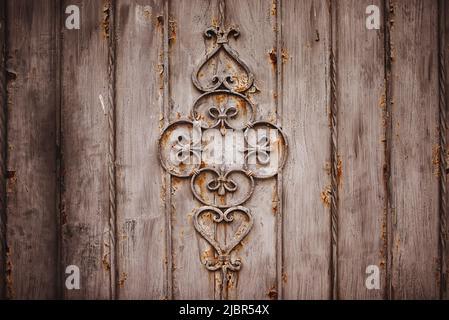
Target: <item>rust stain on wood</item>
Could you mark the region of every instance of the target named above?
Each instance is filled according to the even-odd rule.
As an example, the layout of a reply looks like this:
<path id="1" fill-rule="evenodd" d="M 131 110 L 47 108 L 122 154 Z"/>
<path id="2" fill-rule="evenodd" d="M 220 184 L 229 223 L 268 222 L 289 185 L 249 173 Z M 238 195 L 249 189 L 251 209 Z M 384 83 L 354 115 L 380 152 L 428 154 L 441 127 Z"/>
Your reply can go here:
<path id="1" fill-rule="evenodd" d="M 169 40 L 170 44 L 174 44 L 176 42 L 177 34 L 177 23 L 176 21 L 172 16 L 169 20 Z"/>
<path id="2" fill-rule="evenodd" d="M 236 284 L 236 277 L 235 279 L 236 274 L 233 272 L 231 272 L 227 274 L 227 289 L 231 289 L 235 288 Z"/>
<path id="3" fill-rule="evenodd" d="M 338 155 L 337 158 L 337 183 L 339 187 L 341 186 L 341 182 L 343 177 L 343 164 L 340 155 Z"/>
<path id="4" fill-rule="evenodd" d="M 340 188 L 343 177 L 343 163 L 340 156 L 339 154 L 337 157 L 337 174 L 336 176 L 337 180 L 337 184 Z M 324 169 L 327 175 L 330 176 L 332 172 L 332 166 L 330 162 L 328 160 L 326 163 L 325 161 Z M 323 193 L 325 191 L 324 189 Z M 328 188 L 327 186 L 326 189 Z"/>
<path id="5" fill-rule="evenodd" d="M 276 48 L 272 48 L 269 52 L 268 54 L 271 65 L 275 67 L 277 64 L 277 50 Z M 288 52 L 286 48 L 282 48 L 281 51 L 281 56 L 282 64 L 284 64 L 288 61 L 290 57 Z"/>
<path id="6" fill-rule="evenodd" d="M 110 255 L 109 253 L 105 253 L 103 256 L 102 262 L 102 266 L 105 271 L 109 271 L 111 270 L 110 259 Z"/>
<path id="7" fill-rule="evenodd" d="M 214 258 L 214 252 L 212 248 L 208 248 L 202 252 L 201 256 L 201 260 L 204 261 L 208 261 Z"/>
<path id="8" fill-rule="evenodd" d="M 111 4 L 110 0 L 106 0 L 108 1 L 103 1 L 102 14 L 102 19 L 101 26 L 103 38 L 108 39 L 110 35 L 109 36 L 110 30 L 110 20 L 111 8 Z"/>
<path id="9" fill-rule="evenodd" d="M 436 177 L 440 177 L 441 173 L 440 166 L 440 154 L 441 146 L 438 144 L 434 144 L 432 148 L 432 161 L 433 175 Z"/>
<path id="10" fill-rule="evenodd" d="M 211 21 L 211 25 L 214 27 L 218 27 L 219 25 L 218 18 L 216 17 L 212 17 Z"/>
<path id="11" fill-rule="evenodd" d="M 272 0 L 270 11 L 271 16 L 276 16 L 277 14 L 277 4 L 276 0 Z"/>
<path id="12" fill-rule="evenodd" d="M 393 32 L 395 20 L 396 3 L 395 5 L 393 1 L 394 0 L 391 0 L 390 4 L 389 13 L 389 19 L 388 23 L 390 31 L 390 33 Z M 389 57 L 392 64 L 395 60 L 395 49 L 392 37 L 389 38 L 389 42 L 390 52 L 389 50 L 390 57 Z"/>
<path id="13" fill-rule="evenodd" d="M 270 63 L 274 66 L 278 65 L 277 64 L 277 53 L 276 48 L 273 48 L 269 53 L 269 57 Z"/>
<path id="14" fill-rule="evenodd" d="M 276 300 L 278 296 L 278 293 L 275 286 L 273 286 L 268 290 L 267 295 L 268 296 L 270 300 Z"/>
<path id="15" fill-rule="evenodd" d="M 281 51 L 281 56 L 283 65 L 284 64 L 288 61 L 290 57 L 288 52 L 286 48 L 282 48 Z M 319 35 L 318 36 L 319 38 Z"/>
<path id="16" fill-rule="evenodd" d="M 287 283 L 288 279 L 287 273 L 285 272 L 283 272 L 282 275 L 282 279 L 283 283 Z"/>
<path id="17" fill-rule="evenodd" d="M 332 196 L 332 189 L 330 185 L 329 185 L 324 188 L 324 190 L 320 193 L 320 197 L 322 202 L 326 208 L 330 208 Z"/>
<path id="18" fill-rule="evenodd" d="M 122 272 L 120 276 L 119 281 L 118 283 L 120 288 L 124 288 L 126 280 L 127 280 L 128 276 L 128 274 L 124 272 Z"/>

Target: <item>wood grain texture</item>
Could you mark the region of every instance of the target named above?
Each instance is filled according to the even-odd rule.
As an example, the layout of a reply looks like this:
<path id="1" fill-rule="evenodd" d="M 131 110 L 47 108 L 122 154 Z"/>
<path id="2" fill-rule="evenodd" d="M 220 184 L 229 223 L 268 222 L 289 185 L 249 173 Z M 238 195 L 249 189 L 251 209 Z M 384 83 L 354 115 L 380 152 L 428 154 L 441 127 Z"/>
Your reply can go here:
<path id="1" fill-rule="evenodd" d="M 435 153 L 438 153 L 438 84 L 437 29 L 437 1 L 415 0 L 413 1 L 393 1 L 391 10 L 394 23 L 391 29 L 392 63 L 392 137 L 391 168 L 393 231 L 392 247 L 393 261 L 392 280 L 393 298 L 434 299 L 439 297 L 439 263 L 438 240 L 439 231 L 438 222 L 438 166 L 435 162 Z"/>
<path id="2" fill-rule="evenodd" d="M 265 179 L 257 179 L 253 195 L 244 206 L 250 209 L 254 218 L 253 228 L 240 246 L 236 248 L 236 255 L 241 258 L 243 266 L 239 273 L 234 273 L 229 286 L 229 299 L 277 299 L 279 294 L 277 286 L 276 267 L 276 232 L 277 204 L 278 200 L 276 178 Z M 242 60 L 248 64 L 255 76 L 256 92 L 247 94 L 256 106 L 256 119 L 276 123 L 276 85 L 276 64 L 272 59 L 272 52 L 276 57 L 276 9 L 271 0 L 226 0 L 226 25 L 238 25 L 241 31 L 239 38 L 230 41 L 230 45 L 237 51 Z"/>
<path id="3" fill-rule="evenodd" d="M 283 127 L 289 138 L 289 154 L 283 175 L 284 181 L 284 294 L 286 299 L 329 299 L 330 285 L 329 265 L 330 261 L 330 211 L 329 206 L 330 168 L 329 125 L 328 114 L 330 106 L 329 95 L 329 9 L 326 3 L 321 1 L 290 1 L 282 1 L 283 49 L 285 56 L 283 78 Z"/>
<path id="4" fill-rule="evenodd" d="M 8 89 L 8 151 L 7 168 L 8 172 L 7 193 L 7 236 L 8 246 L 6 260 L 7 294 L 9 298 L 26 299 L 51 299 L 56 297 L 57 273 L 57 230 L 55 204 L 56 182 L 56 146 L 55 142 L 56 128 L 56 72 L 55 27 L 57 14 L 54 1 L 8 1 L 7 6 L 7 16 L 14 18 L 8 19 L 7 32 L 9 57 L 7 61 Z"/>
<path id="5" fill-rule="evenodd" d="M 439 52 L 439 59 L 440 109 L 440 160 L 441 162 L 440 167 L 441 181 L 442 185 L 440 188 L 440 224 L 441 268 L 441 298 L 446 300 L 449 299 L 449 231 L 448 225 L 449 217 L 449 150 L 448 146 L 449 138 L 449 125 L 447 122 L 449 115 L 449 84 L 448 82 L 449 76 L 448 72 L 449 68 L 449 5 L 445 0 L 440 0 L 438 9 L 439 13 L 439 35 L 440 39 Z"/>
<path id="6" fill-rule="evenodd" d="M 221 299 L 221 272 L 209 272 L 203 265 L 207 259 L 216 258 L 215 250 L 194 230 L 193 213 L 201 204 L 193 197 L 189 178 L 172 178 L 161 168 L 157 154 L 157 139 L 165 124 L 189 118 L 194 101 L 201 93 L 192 85 L 191 75 L 202 58 L 213 48 L 214 40 L 202 36 L 207 27 L 220 24 L 240 26 L 240 37 L 228 41 L 255 74 L 255 85 L 247 94 L 257 107 L 257 119 L 280 123 L 289 140 L 289 153 L 282 177 L 257 180 L 253 196 L 244 204 L 254 215 L 253 229 L 231 255 L 242 260 L 242 270 L 230 274 L 225 297 L 232 299 L 419 299 L 449 299 L 449 272 L 448 218 L 449 208 L 448 148 L 449 50 L 449 3 L 444 0 L 331 0 L 141 0 L 103 1 L 0 0 L 0 109 L 0 140 L 0 184 L 0 298 L 35 299 Z M 64 27 L 65 9 L 69 5 L 79 5 L 81 16 L 81 30 L 70 30 Z M 367 4 L 384 9 L 381 30 L 366 30 Z M 69 265 L 77 265 L 81 272 L 81 290 L 66 290 L 64 270 Z M 381 272 L 381 290 L 366 290 L 367 265 L 379 265 Z M 214 238 L 228 243 L 237 225 L 213 227 Z M 332 206 L 332 185 L 338 190 L 335 212 Z M 221 65 L 212 63 L 206 73 L 231 63 L 229 58 Z M 335 54 L 336 78 L 332 77 L 331 52 Z"/>
<path id="7" fill-rule="evenodd" d="M 218 16 L 218 0 L 181 0 L 170 2 L 169 40 L 170 48 L 169 62 L 170 66 L 169 82 L 170 94 L 170 122 L 183 118 L 187 118 L 190 114 L 194 101 L 200 94 L 191 81 L 191 75 L 200 60 L 211 47 L 212 41 L 204 40 L 203 33 L 207 27 L 211 26 L 213 22 Z M 194 210 L 202 205 L 194 199 L 190 187 L 190 179 L 173 178 L 170 191 L 172 211 L 173 296 L 174 299 L 213 299 L 215 295 L 215 274 L 209 271 L 202 265 L 209 254 L 213 254 L 211 247 L 195 230 L 192 219 Z"/>
<path id="8" fill-rule="evenodd" d="M 117 25 L 118 36 L 117 51 L 117 177 L 118 196 L 117 200 L 118 262 L 118 299 L 163 299 L 167 295 L 164 291 L 166 258 L 165 237 L 165 223 L 163 189 L 163 173 L 158 160 L 157 145 L 162 116 L 162 74 L 163 70 L 161 63 L 163 26 L 162 22 L 164 6 L 162 1 L 147 0 L 137 4 L 132 1 L 121 1 L 117 9 L 118 16 Z"/>
<path id="9" fill-rule="evenodd" d="M 385 291 L 386 241 L 386 208 L 384 208 L 386 193 L 383 180 L 384 163 L 385 125 L 384 112 L 386 105 L 384 78 L 384 29 L 370 31 L 366 27 L 366 3 L 353 0 L 338 1 L 337 20 L 338 38 L 336 39 L 338 56 L 337 63 L 338 74 L 337 83 L 338 125 L 339 181 L 339 207 L 338 270 L 339 286 L 338 299 L 382 299 Z M 365 281 L 368 276 L 365 269 L 370 265 L 376 265 L 380 270 L 380 289 L 368 290 L 365 285 Z M 382 1 L 373 1 L 372 4 L 382 8 Z"/>
<path id="10" fill-rule="evenodd" d="M 6 139 L 7 129 L 7 118 L 6 73 L 6 9 L 6 0 L 0 0 L 0 299 L 5 299 L 6 295 L 6 217 L 7 219 L 6 210 L 6 159 L 6 153 L 7 143 Z"/>
<path id="11" fill-rule="evenodd" d="M 108 142 L 108 124 L 107 111 L 112 107 L 108 102 L 108 37 L 113 36 L 109 31 L 109 13 L 107 9 L 108 3 L 97 1 L 65 1 L 63 7 L 73 4 L 79 6 L 81 15 L 81 30 L 63 29 L 62 59 L 61 128 L 62 170 L 61 222 L 62 226 L 62 271 L 69 265 L 76 265 L 80 268 L 81 284 L 80 290 L 67 290 L 64 286 L 63 296 L 67 299 L 106 299 L 111 298 L 112 291 L 110 254 L 113 249 L 111 241 L 109 217 Z"/>

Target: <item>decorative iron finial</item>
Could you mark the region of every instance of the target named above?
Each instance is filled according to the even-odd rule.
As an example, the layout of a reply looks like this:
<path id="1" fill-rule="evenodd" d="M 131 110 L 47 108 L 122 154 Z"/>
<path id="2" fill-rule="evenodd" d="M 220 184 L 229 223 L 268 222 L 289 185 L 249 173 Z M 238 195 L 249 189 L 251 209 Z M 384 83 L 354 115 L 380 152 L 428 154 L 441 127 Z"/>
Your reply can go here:
<path id="1" fill-rule="evenodd" d="M 228 40 L 229 36 L 234 36 L 234 38 L 237 38 L 240 34 L 239 28 L 234 26 L 229 26 L 231 27 L 226 28 L 223 26 L 212 26 L 207 29 L 204 33 L 207 38 L 211 38 L 215 35 L 217 40 L 216 42 L 217 44 L 221 44 L 228 43 Z"/>

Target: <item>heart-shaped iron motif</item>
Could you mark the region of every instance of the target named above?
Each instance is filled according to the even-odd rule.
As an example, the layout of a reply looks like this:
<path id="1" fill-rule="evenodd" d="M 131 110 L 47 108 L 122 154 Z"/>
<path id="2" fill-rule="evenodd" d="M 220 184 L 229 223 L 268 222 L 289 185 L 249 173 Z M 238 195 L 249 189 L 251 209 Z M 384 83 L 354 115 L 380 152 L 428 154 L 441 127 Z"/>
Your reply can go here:
<path id="1" fill-rule="evenodd" d="M 206 261 L 206 269 L 213 271 L 217 270 L 221 268 L 224 272 L 227 269 L 234 271 L 240 269 L 241 264 L 239 260 L 231 261 L 230 256 L 231 251 L 242 241 L 252 228 L 253 224 L 253 216 L 248 208 L 241 206 L 232 207 L 224 211 L 212 206 L 205 206 L 198 209 L 197 210 L 194 215 L 194 226 L 198 233 L 209 243 L 214 247 L 218 255 L 217 261 Z M 248 221 L 241 223 L 234 235 L 232 235 L 231 240 L 225 245 L 222 244 L 214 238 L 213 232 L 204 227 L 200 222 L 200 216 L 208 212 L 214 214 L 212 219 L 214 223 L 232 223 L 234 220 L 233 212 L 238 212 L 242 213 L 248 217 Z"/>
<path id="2" fill-rule="evenodd" d="M 224 28 L 224 26 L 209 27 L 204 34 L 208 38 L 216 37 L 216 43 L 215 48 L 204 57 L 196 69 L 192 74 L 192 80 L 195 86 L 200 90 L 204 92 L 214 91 L 222 87 L 234 92 L 244 92 L 248 90 L 252 87 L 254 80 L 254 76 L 250 69 L 243 60 L 240 59 L 239 55 L 228 43 L 228 37 L 232 35 L 236 38 L 240 35 L 238 28 L 234 27 Z M 229 63 L 224 64 L 225 68 L 219 65 L 220 69 L 215 72 L 209 79 L 203 79 L 201 70 L 204 68 L 213 61 L 214 56 L 218 56 L 222 50 L 226 58 L 220 57 Z M 240 68 L 244 72 L 237 72 Z"/>

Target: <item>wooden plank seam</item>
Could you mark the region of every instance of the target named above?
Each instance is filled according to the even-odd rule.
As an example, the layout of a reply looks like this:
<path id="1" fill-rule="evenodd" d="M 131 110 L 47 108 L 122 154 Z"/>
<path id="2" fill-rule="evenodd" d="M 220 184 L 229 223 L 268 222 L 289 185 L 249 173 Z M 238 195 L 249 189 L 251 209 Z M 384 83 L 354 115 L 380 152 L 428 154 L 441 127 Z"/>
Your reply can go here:
<path id="1" fill-rule="evenodd" d="M 172 193 L 172 181 L 170 173 L 164 173 L 165 203 L 164 209 L 165 213 L 165 230 L 166 260 L 166 282 L 165 293 L 166 299 L 173 299 L 173 285 L 174 281 L 173 272 L 173 260 L 172 227 L 171 219 L 172 213 L 172 203 L 171 199 Z M 168 125 L 170 121 L 170 102 L 169 71 L 169 34 L 170 30 L 169 11 L 169 0 L 165 0 L 163 8 L 163 35 L 162 33 L 163 41 L 163 96 L 162 113 L 164 116 L 164 124 Z"/>
<path id="2" fill-rule="evenodd" d="M 284 263 L 283 258 L 284 247 L 283 240 L 283 192 L 282 194 L 283 186 L 283 176 L 282 171 L 279 171 L 277 175 L 277 197 L 276 236 L 276 254 L 277 298 L 278 300 L 283 299 L 284 294 L 283 291 L 283 279 L 282 279 Z M 276 73 L 276 97 L 277 125 L 281 126 L 283 114 L 283 62 L 282 49 L 283 45 L 282 40 L 282 0 L 276 0 L 276 46 L 277 50 Z"/>
<path id="3" fill-rule="evenodd" d="M 390 4 L 389 0 L 384 0 L 383 4 L 384 20 L 383 18 L 384 28 L 384 71 L 385 93 L 385 109 L 383 112 L 383 117 L 386 122 L 384 126 L 385 127 L 384 164 L 383 173 L 385 194 L 384 207 L 386 218 L 386 222 L 385 247 L 386 272 L 385 279 L 386 283 L 385 286 L 384 299 L 391 299 L 392 295 L 392 277 L 391 273 L 392 267 L 392 233 L 391 198 L 391 137 L 392 133 L 391 122 L 391 93 L 392 89 L 391 74 L 391 65 L 392 61 L 391 56 L 392 52 L 391 51 L 390 28 L 392 23 L 390 15 Z"/>

